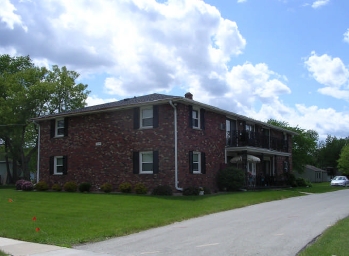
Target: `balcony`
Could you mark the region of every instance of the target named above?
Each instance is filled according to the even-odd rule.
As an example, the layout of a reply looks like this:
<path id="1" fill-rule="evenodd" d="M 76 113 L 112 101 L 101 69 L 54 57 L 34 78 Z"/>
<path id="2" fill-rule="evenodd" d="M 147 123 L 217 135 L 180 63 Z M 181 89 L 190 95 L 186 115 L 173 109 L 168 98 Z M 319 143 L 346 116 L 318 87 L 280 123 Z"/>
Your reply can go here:
<path id="1" fill-rule="evenodd" d="M 286 140 L 274 137 L 257 132 L 253 132 L 238 130 L 230 132 L 227 132 L 226 137 L 226 146 L 231 147 L 247 147 L 245 146 L 253 147 L 262 148 L 270 150 L 274 150 L 282 152 L 288 152 L 288 141 Z"/>

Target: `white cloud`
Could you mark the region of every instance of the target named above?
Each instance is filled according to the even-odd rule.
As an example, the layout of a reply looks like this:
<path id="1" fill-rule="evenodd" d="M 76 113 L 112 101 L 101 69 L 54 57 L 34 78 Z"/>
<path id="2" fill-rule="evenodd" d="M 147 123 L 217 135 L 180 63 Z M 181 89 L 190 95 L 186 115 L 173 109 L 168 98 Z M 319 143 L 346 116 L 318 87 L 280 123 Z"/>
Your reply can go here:
<path id="1" fill-rule="evenodd" d="M 20 26 L 26 31 L 27 31 L 27 27 L 22 24 L 21 16 L 17 14 L 13 13 L 17 10 L 13 4 L 8 0 L 0 0 L 0 7 L 1 5 L 0 12 L 0 18 L 1 22 L 4 22 L 7 26 L 9 28 L 13 30 L 15 25 L 19 25 Z"/>
<path id="2" fill-rule="evenodd" d="M 247 0 L 237 0 L 237 3 L 242 3 L 247 2 Z"/>
<path id="3" fill-rule="evenodd" d="M 344 38 L 343 40 L 348 43 L 349 43 L 349 27 L 346 32 L 343 34 Z"/>
<path id="4" fill-rule="evenodd" d="M 315 9 L 316 8 L 318 8 L 322 6 L 326 5 L 331 1 L 329 0 L 316 0 L 318 1 L 314 1 L 311 6 Z"/>
<path id="5" fill-rule="evenodd" d="M 349 71 L 344 64 L 340 58 L 333 58 L 326 54 L 319 56 L 314 52 L 312 52 L 310 57 L 305 61 L 305 65 L 308 70 L 316 81 L 328 87 L 339 88 L 348 82 L 349 76 Z"/>
<path id="6" fill-rule="evenodd" d="M 99 97 L 95 95 L 91 95 L 90 97 L 89 95 L 86 101 L 88 106 L 91 106 L 105 103 L 117 101 L 115 98 L 108 99 L 104 99 L 100 98 Z"/>

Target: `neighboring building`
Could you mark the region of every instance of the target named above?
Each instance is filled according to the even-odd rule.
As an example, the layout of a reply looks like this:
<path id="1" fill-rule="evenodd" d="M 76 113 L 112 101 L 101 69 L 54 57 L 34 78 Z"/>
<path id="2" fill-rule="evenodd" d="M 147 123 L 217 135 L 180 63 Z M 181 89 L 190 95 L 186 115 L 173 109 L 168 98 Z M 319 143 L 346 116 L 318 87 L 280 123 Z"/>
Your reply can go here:
<path id="1" fill-rule="evenodd" d="M 191 186 L 205 186 L 216 191 L 216 174 L 221 167 L 232 162 L 253 176 L 253 181 L 248 185 L 277 185 L 283 182 L 284 173 L 292 171 L 292 137 L 296 133 L 205 104 L 193 100 L 192 94 L 188 93 L 183 97 L 155 94 L 125 99 L 119 101 L 32 119 L 40 125 L 39 140 L 39 163 L 38 178 L 47 182 L 51 185 L 55 183 L 63 184 L 68 181 L 83 182 L 90 182 L 96 191 L 104 182 L 110 182 L 116 190 L 122 182 L 144 183 L 150 191 L 158 185 L 171 185 L 174 191 Z"/>
<path id="2" fill-rule="evenodd" d="M 295 173 L 295 176 L 298 177 L 304 178 L 304 179 L 313 183 L 326 182 L 331 180 L 330 175 L 329 177 L 327 171 L 320 169 L 314 166 L 308 165 L 306 165 L 304 169 L 304 172 L 300 174 L 299 173 Z"/>
<path id="3" fill-rule="evenodd" d="M 4 156 L 1 153 L 0 156 L 0 185 L 4 185 L 8 183 L 8 176 L 7 167 L 7 163 Z M 11 175 L 12 173 L 12 163 L 11 160 L 8 164 Z"/>

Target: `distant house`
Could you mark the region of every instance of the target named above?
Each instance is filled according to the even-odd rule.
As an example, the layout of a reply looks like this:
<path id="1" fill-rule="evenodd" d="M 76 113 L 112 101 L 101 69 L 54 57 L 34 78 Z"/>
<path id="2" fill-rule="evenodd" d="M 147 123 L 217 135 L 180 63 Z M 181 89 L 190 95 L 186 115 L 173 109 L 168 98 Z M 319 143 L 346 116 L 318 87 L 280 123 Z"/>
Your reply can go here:
<path id="1" fill-rule="evenodd" d="M 327 171 L 323 170 L 311 165 L 306 165 L 302 174 L 296 173 L 295 172 L 296 177 L 300 177 L 305 179 L 311 182 L 315 183 L 322 182 L 326 182 L 331 180 L 330 175 L 329 177 Z"/>
<path id="2" fill-rule="evenodd" d="M 4 185 L 7 184 L 8 179 L 7 164 L 4 156 L 0 154 L 0 185 Z M 12 162 L 9 162 L 9 167 L 11 174 L 12 172 Z"/>
<path id="3" fill-rule="evenodd" d="M 284 172 L 292 172 L 292 136 L 297 133 L 193 100 L 193 95 L 188 93 L 183 97 L 159 94 L 152 94 L 84 108 L 33 119 L 39 126 L 39 161 L 38 178 L 47 182 L 51 185 L 55 183 L 63 184 L 68 181 L 83 182 L 90 182 L 95 191 L 106 182 L 112 183 L 115 191 L 122 182 L 143 183 L 150 190 L 159 185 L 170 185 L 174 191 L 193 186 L 204 186 L 216 191 L 216 174 L 221 167 L 229 164 L 237 166 L 253 177 L 253 183 L 246 182 L 246 186 L 265 185 L 275 185 L 283 182 Z"/>

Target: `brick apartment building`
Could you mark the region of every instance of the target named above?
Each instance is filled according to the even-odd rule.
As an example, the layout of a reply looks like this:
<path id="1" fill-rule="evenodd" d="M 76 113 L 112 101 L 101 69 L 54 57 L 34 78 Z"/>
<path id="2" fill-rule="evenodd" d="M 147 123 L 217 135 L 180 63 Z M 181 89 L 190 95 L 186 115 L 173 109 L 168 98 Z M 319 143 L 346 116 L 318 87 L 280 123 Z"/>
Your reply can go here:
<path id="1" fill-rule="evenodd" d="M 74 181 L 78 183 L 91 182 L 93 190 L 98 190 L 101 185 L 107 182 L 112 183 L 115 192 L 122 182 L 143 183 L 150 190 L 159 185 L 169 185 L 176 191 L 192 186 L 205 186 L 213 191 L 217 190 L 216 175 L 221 166 L 232 164 L 246 171 L 254 179 L 247 182 L 245 186 L 276 185 L 282 182 L 284 172 L 292 172 L 292 137 L 295 133 L 272 125 L 195 101 L 192 94 L 188 93 L 184 97 L 156 94 L 152 94 L 84 108 L 33 119 L 40 126 L 39 139 L 39 157 L 38 180 L 46 181 L 51 185 L 57 183 L 61 185 L 68 181 Z"/>

